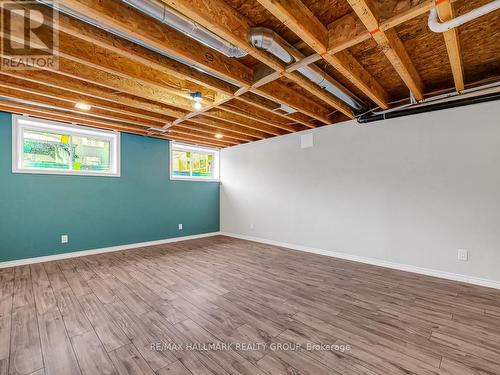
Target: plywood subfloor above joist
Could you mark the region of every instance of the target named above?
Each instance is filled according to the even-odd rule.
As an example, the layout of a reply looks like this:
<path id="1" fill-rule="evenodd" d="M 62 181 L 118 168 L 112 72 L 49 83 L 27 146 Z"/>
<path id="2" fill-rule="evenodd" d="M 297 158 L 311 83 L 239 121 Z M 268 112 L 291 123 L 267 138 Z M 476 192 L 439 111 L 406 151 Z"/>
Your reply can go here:
<path id="1" fill-rule="evenodd" d="M 301 74 L 301 68 L 309 67 L 331 83 L 339 85 L 346 94 L 360 99 L 367 108 L 390 108 L 391 104 L 408 100 L 410 92 L 418 100 L 438 92 L 457 91 L 482 81 L 497 82 L 500 69 L 500 12 L 496 11 L 444 34 L 434 34 L 426 27 L 428 12 L 436 3 L 431 0 L 160 0 L 165 4 L 249 54 L 242 58 L 229 57 L 118 0 L 65 0 L 65 6 L 99 22 L 104 28 L 89 24 L 65 14 L 60 14 L 57 29 L 59 36 L 59 67 L 33 70 L 1 70 L 0 95 L 19 102 L 1 102 L 3 109 L 47 116 L 77 120 L 90 126 L 116 127 L 148 136 L 178 138 L 184 141 L 226 147 L 356 118 L 356 112 L 343 101 Z M 269 28 L 285 41 L 297 49 L 293 51 L 296 60 L 288 65 L 269 53 L 253 46 L 248 39 L 248 33 L 256 26 Z M 486 0 L 446 0 L 439 5 L 438 12 L 443 21 L 485 4 Z M 86 102 L 92 106 L 90 113 L 80 113 L 73 106 L 78 102 Z M 194 110 L 193 92 L 202 94 L 202 109 Z M 147 131 L 149 127 L 170 129 L 168 135 Z M 47 36 L 52 31 L 45 27 L 40 32 Z M 16 38 L 5 31 L 3 38 Z M 25 7 L 33 6 L 27 3 L 19 3 Z"/>

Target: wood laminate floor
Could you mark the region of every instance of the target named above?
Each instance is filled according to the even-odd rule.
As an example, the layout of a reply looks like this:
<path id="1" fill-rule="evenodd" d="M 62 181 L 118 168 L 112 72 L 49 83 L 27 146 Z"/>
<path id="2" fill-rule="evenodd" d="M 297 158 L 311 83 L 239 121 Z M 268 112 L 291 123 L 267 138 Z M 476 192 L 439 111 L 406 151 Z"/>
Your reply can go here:
<path id="1" fill-rule="evenodd" d="M 471 375 L 500 374 L 500 291 L 372 266 L 219 236 L 202 239 L 0 270 L 0 374 L 42 375 L 99 374 L 249 374 L 373 375 L 414 374 Z"/>

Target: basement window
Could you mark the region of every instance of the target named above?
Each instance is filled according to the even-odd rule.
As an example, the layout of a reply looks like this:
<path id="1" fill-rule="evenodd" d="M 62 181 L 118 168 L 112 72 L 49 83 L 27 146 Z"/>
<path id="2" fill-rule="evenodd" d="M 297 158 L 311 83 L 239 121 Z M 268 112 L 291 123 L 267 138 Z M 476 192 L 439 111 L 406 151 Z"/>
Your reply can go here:
<path id="1" fill-rule="evenodd" d="M 219 150 L 215 148 L 211 148 L 195 146 L 174 142 L 170 142 L 170 179 L 175 180 L 213 181 L 219 181 Z"/>
<path id="2" fill-rule="evenodd" d="M 90 128 L 23 116 L 12 115 L 12 173 L 59 174 L 67 175 L 108 176 L 120 177 L 120 133 L 116 132 Z"/>

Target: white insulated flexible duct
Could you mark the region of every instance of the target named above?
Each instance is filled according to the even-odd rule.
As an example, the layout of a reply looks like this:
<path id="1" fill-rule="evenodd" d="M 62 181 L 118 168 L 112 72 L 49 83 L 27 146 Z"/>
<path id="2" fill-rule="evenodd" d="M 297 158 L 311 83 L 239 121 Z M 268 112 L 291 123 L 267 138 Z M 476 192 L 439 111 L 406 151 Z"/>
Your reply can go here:
<path id="1" fill-rule="evenodd" d="M 158 1 L 154 0 L 121 0 L 125 3 L 161 22 L 168 25 L 198 41 L 220 52 L 229 57 L 239 58 L 247 55 L 246 51 L 242 50 L 225 40 L 177 12 L 173 9 Z"/>
<path id="2" fill-rule="evenodd" d="M 288 65 L 296 60 L 293 52 L 294 48 L 288 44 L 272 30 L 261 27 L 251 28 L 249 39 L 253 46 L 264 50 L 272 54 Z M 325 73 L 322 74 L 308 66 L 297 68 L 297 71 L 319 86 L 344 102 L 356 111 L 360 111 L 365 107 L 359 101 L 347 94 L 341 89 L 329 81 L 325 77 Z"/>
<path id="3" fill-rule="evenodd" d="M 190 63 L 175 55 L 151 45 L 136 37 L 135 37 L 128 33 L 123 32 L 89 16 L 83 14 L 70 8 L 59 2 L 57 4 L 49 3 L 44 0 L 36 0 L 48 6 L 52 6 L 60 12 L 68 15 L 93 26 L 106 31 L 112 34 L 136 44 L 170 58 L 206 74 L 211 75 L 219 79 L 224 80 L 232 84 L 237 85 L 237 82 L 230 81 L 203 69 L 196 65 Z"/>
<path id="4" fill-rule="evenodd" d="M 428 21 L 428 26 L 430 30 L 436 33 L 442 33 L 457 27 L 466 23 L 472 20 L 480 17 L 500 8 L 500 0 L 495 0 L 460 16 L 445 22 L 440 22 L 438 18 L 438 14 L 436 8 L 432 8 L 430 11 Z"/>
<path id="5" fill-rule="evenodd" d="M 121 0 L 126 4 L 171 27 L 209 47 L 229 57 L 239 58 L 247 55 L 246 51 L 240 49 L 206 29 L 180 14 L 174 10 L 156 0 Z M 65 6 L 63 1 L 56 3 L 55 8 L 62 12 L 105 30 L 140 45 L 145 46 L 141 41 L 112 28 L 102 24 L 92 18 L 77 12 Z M 44 0 L 36 0 L 50 6 L 52 4 Z"/>

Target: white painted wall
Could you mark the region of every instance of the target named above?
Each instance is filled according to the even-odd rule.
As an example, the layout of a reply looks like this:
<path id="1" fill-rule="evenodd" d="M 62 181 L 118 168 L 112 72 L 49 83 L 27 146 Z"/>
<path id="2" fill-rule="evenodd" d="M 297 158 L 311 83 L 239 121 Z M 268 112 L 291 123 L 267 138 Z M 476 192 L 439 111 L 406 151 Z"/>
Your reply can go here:
<path id="1" fill-rule="evenodd" d="M 314 130 L 314 148 L 301 149 L 299 133 L 229 148 L 222 151 L 221 231 L 347 254 L 492 280 L 500 282 L 500 106 L 499 101 L 360 125 L 353 121 Z M 470 260 L 464 263 L 457 260 L 458 248 L 470 249 Z"/>

